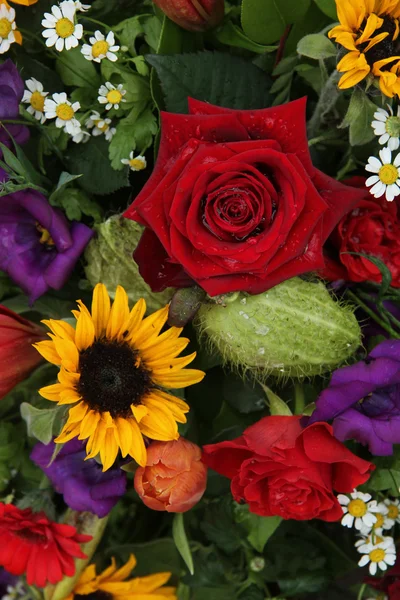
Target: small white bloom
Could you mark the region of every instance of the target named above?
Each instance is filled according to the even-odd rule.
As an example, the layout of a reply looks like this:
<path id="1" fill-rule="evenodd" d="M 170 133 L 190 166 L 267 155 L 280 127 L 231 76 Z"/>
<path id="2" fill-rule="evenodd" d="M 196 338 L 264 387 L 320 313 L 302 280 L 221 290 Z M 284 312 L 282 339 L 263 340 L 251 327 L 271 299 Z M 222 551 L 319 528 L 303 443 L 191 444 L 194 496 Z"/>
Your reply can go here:
<path id="1" fill-rule="evenodd" d="M 116 88 L 112 83 L 106 81 L 105 85 L 101 85 L 98 91 L 99 95 L 98 100 L 100 104 L 106 104 L 105 109 L 109 110 L 112 108 L 118 109 L 121 102 L 127 101 L 122 97 L 126 94 L 126 90 L 123 89 L 123 85 L 119 84 Z"/>
<path id="2" fill-rule="evenodd" d="M 400 193 L 400 172 L 398 168 L 400 165 L 400 154 L 399 152 L 392 163 L 392 154 L 390 148 L 385 148 L 379 151 L 380 160 L 373 156 L 369 157 L 368 163 L 364 169 L 375 174 L 366 180 L 366 186 L 370 187 L 369 191 L 375 198 L 379 198 L 385 195 L 387 201 L 393 201 Z"/>
<path id="3" fill-rule="evenodd" d="M 25 595 L 26 595 L 26 591 L 24 588 L 23 582 L 22 581 L 18 581 L 15 586 L 10 586 L 12 585 L 7 586 L 6 590 L 7 594 L 3 596 L 1 600 L 17 600 L 21 597 Z"/>
<path id="4" fill-rule="evenodd" d="M 375 120 L 370 123 L 376 136 L 380 136 L 378 141 L 382 145 L 387 144 L 389 149 L 393 151 L 398 149 L 400 145 L 400 107 L 398 107 L 396 116 L 395 117 L 391 107 L 388 105 L 388 111 L 381 108 L 378 108 L 374 115 Z"/>
<path id="5" fill-rule="evenodd" d="M 115 53 L 121 48 L 117 45 L 115 45 L 115 39 L 112 31 L 109 32 L 106 38 L 98 29 L 94 34 L 94 36 L 89 39 L 91 45 L 87 44 L 83 44 L 81 51 L 87 60 L 94 61 L 100 63 L 102 59 L 106 58 L 112 62 L 116 62 L 118 58 Z"/>
<path id="6" fill-rule="evenodd" d="M 104 134 L 107 141 L 111 141 L 112 138 L 116 132 L 116 128 L 110 127 L 112 121 L 108 118 L 102 118 L 97 111 L 93 111 L 89 118 L 86 122 L 86 127 L 89 129 L 93 128 L 92 135 L 97 136 Z"/>
<path id="7" fill-rule="evenodd" d="M 83 12 L 87 12 L 91 7 L 91 5 L 87 4 L 83 4 L 79 1 L 81 0 L 75 0 L 74 2 L 76 11 Z"/>
<path id="8" fill-rule="evenodd" d="M 355 491 L 349 497 L 340 493 L 337 498 L 342 507 L 344 515 L 341 521 L 342 525 L 350 528 L 354 525 L 357 530 L 368 529 L 369 532 L 377 521 L 377 517 L 373 514 L 379 511 L 376 500 L 371 500 L 371 495 Z"/>
<path id="9" fill-rule="evenodd" d="M 142 170 L 146 168 L 147 164 L 145 157 L 141 155 L 134 157 L 134 152 L 132 151 L 129 156 L 129 159 L 121 159 L 121 163 L 125 165 L 129 165 L 131 170 L 134 171 L 138 171 Z"/>
<path id="10" fill-rule="evenodd" d="M 63 128 L 65 132 L 73 136 L 79 133 L 81 129 L 81 126 L 79 122 L 75 117 L 75 113 L 79 110 L 80 106 L 79 102 L 72 103 L 68 101 L 66 93 L 54 93 L 51 99 L 46 97 L 44 106 L 45 116 L 48 119 L 56 119 L 55 123 L 57 128 Z"/>
<path id="11" fill-rule="evenodd" d="M 51 13 L 45 13 L 42 22 L 42 26 L 46 28 L 42 33 L 43 37 L 46 38 L 46 46 L 51 47 L 55 46 L 56 50 L 60 52 L 65 48 L 67 50 L 78 46 L 78 40 L 82 38 L 83 32 L 83 28 L 81 24 L 75 24 L 75 18 L 76 8 L 74 0 L 65 0 L 58 6 L 54 4 L 51 8 Z"/>
<path id="12" fill-rule="evenodd" d="M 76 134 L 72 136 L 72 141 L 76 143 L 87 143 L 91 137 L 89 132 L 87 132 L 81 129 Z"/>
<path id="13" fill-rule="evenodd" d="M 15 19 L 15 10 L 10 7 L 8 9 L 6 4 L 0 4 L 0 54 L 6 53 L 9 49 L 11 44 L 16 41 L 14 32 L 16 28 Z"/>
<path id="14" fill-rule="evenodd" d="M 25 82 L 27 89 L 25 91 L 21 102 L 29 104 L 27 111 L 28 112 L 33 115 L 36 119 L 42 123 L 46 122 L 46 117 L 44 113 L 44 107 L 45 99 L 49 92 L 44 92 L 42 83 L 32 77 Z"/>
<path id="15" fill-rule="evenodd" d="M 393 527 L 396 522 L 400 524 L 400 503 L 399 499 L 392 500 L 388 498 L 384 500 L 384 504 L 387 509 L 387 513 L 385 516 L 385 522 L 383 526 L 384 529 L 389 529 Z"/>
<path id="16" fill-rule="evenodd" d="M 365 567 L 369 562 L 369 571 L 371 575 L 375 575 L 377 571 L 378 566 L 382 571 L 386 570 L 388 565 L 393 566 L 396 560 L 396 550 L 393 538 L 391 537 L 384 537 L 381 542 L 373 544 L 367 541 L 366 543 L 358 547 L 358 552 L 363 555 L 358 563 L 359 567 Z"/>

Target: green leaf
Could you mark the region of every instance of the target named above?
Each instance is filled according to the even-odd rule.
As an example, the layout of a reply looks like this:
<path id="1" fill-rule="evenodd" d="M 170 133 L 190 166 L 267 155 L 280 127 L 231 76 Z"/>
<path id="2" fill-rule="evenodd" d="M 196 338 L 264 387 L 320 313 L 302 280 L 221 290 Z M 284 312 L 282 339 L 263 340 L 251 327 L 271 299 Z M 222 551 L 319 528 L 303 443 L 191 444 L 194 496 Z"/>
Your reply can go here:
<path id="1" fill-rule="evenodd" d="M 224 496 L 220 502 L 208 506 L 201 524 L 201 528 L 210 541 L 227 553 L 232 553 L 237 551 L 242 545 L 243 529 L 235 522 L 233 512 L 233 503 L 230 496 Z"/>
<path id="2" fill-rule="evenodd" d="M 81 87 L 85 88 L 89 86 L 90 87 L 98 88 L 101 84 L 101 80 L 92 62 L 85 59 L 80 50 L 80 48 L 74 48 L 70 50 L 61 52 L 56 61 L 56 69 L 65 85 Z"/>
<path id="3" fill-rule="evenodd" d="M 288 73 L 293 71 L 299 60 L 298 56 L 290 56 L 281 60 L 278 64 L 274 69 L 272 73 L 273 76 L 276 76 Z"/>
<path id="4" fill-rule="evenodd" d="M 55 426 L 60 425 L 60 418 L 65 412 L 66 408 L 63 406 L 50 409 L 39 409 L 26 402 L 22 402 L 20 409 L 21 415 L 27 425 L 28 436 L 35 438 L 44 444 L 49 444 L 54 434 L 58 432 Z"/>
<path id="5" fill-rule="evenodd" d="M 54 190 L 50 196 L 49 200 L 51 204 L 56 205 L 57 203 L 57 199 L 60 194 L 66 187 L 71 182 L 81 177 L 83 175 L 74 175 L 64 171 L 59 175 L 59 180 Z"/>
<path id="6" fill-rule="evenodd" d="M 50 199 L 50 203 L 63 209 L 68 219 L 80 221 L 83 215 L 93 218 L 95 223 L 100 223 L 103 219 L 103 212 L 100 206 L 86 194 L 83 190 L 75 188 L 68 188 L 60 191 L 57 195 L 55 200 Z"/>
<path id="7" fill-rule="evenodd" d="M 155 68 L 160 79 L 166 102 L 167 111 L 178 113 L 188 113 L 187 100 L 189 96 L 221 106 L 239 109 L 252 109 L 265 107 L 270 105 L 271 98 L 269 93 L 270 81 L 263 71 L 251 63 L 241 58 L 224 53 L 212 52 L 201 52 L 193 54 L 185 54 L 162 56 L 149 55 L 146 60 Z"/>
<path id="8" fill-rule="evenodd" d="M 111 194 L 121 188 L 129 186 L 128 167 L 118 172 L 112 168 L 108 155 L 108 142 L 102 137 L 91 137 L 88 143 L 74 147 L 73 152 L 67 154 L 67 162 L 69 170 L 72 174 L 81 174 L 78 183 L 86 192 L 101 195 Z"/>
<path id="9" fill-rule="evenodd" d="M 151 144 L 154 136 L 157 132 L 158 128 L 158 123 L 156 118 L 149 107 L 143 109 L 143 104 L 138 103 L 127 117 L 121 120 L 117 126 L 115 134 L 109 145 L 109 156 L 113 169 L 120 170 L 124 168 L 121 159 L 128 158 L 131 151 L 133 151 L 138 147 L 138 153 L 143 154 Z"/>
<path id="10" fill-rule="evenodd" d="M 115 545 L 106 550 L 107 556 L 115 556 L 122 563 L 126 562 L 132 553 L 136 556 L 138 563 L 135 569 L 135 576 L 141 576 L 148 575 L 150 570 L 149 566 L 151 565 L 151 572 L 163 572 L 168 571 L 177 577 L 181 572 L 181 562 L 174 541 L 169 538 L 163 538 L 144 543 L 135 543 Z"/>
<path id="11" fill-rule="evenodd" d="M 159 45 L 162 29 L 162 24 L 158 18 L 154 16 L 145 21 L 143 25 L 144 35 L 145 33 L 145 39 L 148 44 L 153 51 L 156 51 Z"/>
<path id="12" fill-rule="evenodd" d="M 267 396 L 271 415 L 281 415 L 292 416 L 292 413 L 290 409 L 287 404 L 268 387 L 260 382 L 261 386 L 264 390 Z"/>
<path id="13" fill-rule="evenodd" d="M 349 254 L 353 255 L 360 256 L 368 260 L 378 268 L 382 276 L 382 281 L 380 285 L 378 296 L 381 300 L 388 291 L 391 285 L 392 279 L 392 274 L 391 272 L 384 262 L 375 256 L 364 253 L 348 252 L 344 252 L 341 254 Z"/>
<path id="14" fill-rule="evenodd" d="M 244 378 L 234 373 L 230 373 L 223 379 L 223 394 L 224 398 L 229 405 L 241 413 L 246 414 L 263 410 L 265 409 L 265 394 L 261 386 L 252 378 Z"/>
<path id="15" fill-rule="evenodd" d="M 236 522 L 241 523 L 246 529 L 248 533 L 247 539 L 253 547 L 258 552 L 262 553 L 267 542 L 279 526 L 282 521 L 282 518 L 277 516 L 271 517 L 261 517 L 250 512 L 247 505 L 236 505 L 235 512 L 235 516 Z"/>
<path id="16" fill-rule="evenodd" d="M 301 20 L 307 12 L 311 4 L 311 0 L 286 0 L 278 2 L 279 10 L 284 19 L 287 24 L 292 24 L 297 22 Z"/>
<path id="17" fill-rule="evenodd" d="M 34 58 L 25 52 L 26 53 L 18 53 L 17 64 L 21 76 L 25 81 L 32 77 L 36 79 L 42 83 L 45 92 L 53 93 L 58 92 L 62 89 L 62 83 L 59 76 L 55 70 L 45 65 L 43 61 L 40 61 Z"/>
<path id="18" fill-rule="evenodd" d="M 351 146 L 363 145 L 370 141 L 374 138 L 374 133 L 371 124 L 373 119 L 373 115 L 376 109 L 376 105 L 368 98 L 364 91 L 357 87 L 353 91 L 347 112 L 341 125 L 340 126 L 341 128 L 350 127 L 349 138 Z"/>
<path id="19" fill-rule="evenodd" d="M 378 492 L 387 491 L 387 493 L 393 496 L 398 497 L 400 494 L 400 470 L 385 468 L 378 468 L 373 474 L 370 479 L 368 483 L 368 489 Z"/>
<path id="20" fill-rule="evenodd" d="M 297 46 L 297 50 L 298 54 L 317 60 L 330 58 L 337 56 L 337 51 L 334 44 L 323 34 L 309 34 L 300 40 Z"/>
<path id="21" fill-rule="evenodd" d="M 263 45 L 255 42 L 245 35 L 243 31 L 231 21 L 226 21 L 222 26 L 215 31 L 214 35 L 218 41 L 224 44 L 245 49 L 258 54 L 263 54 L 275 51 L 278 47 L 274 45 L 270 46 Z"/>
<path id="22" fill-rule="evenodd" d="M 281 3 L 276 0 L 243 0 L 241 12 L 241 23 L 245 34 L 254 41 L 260 44 L 269 44 L 278 40 L 282 35 L 285 29 L 286 24 L 283 16 L 278 7 Z"/>
<path id="23" fill-rule="evenodd" d="M 22 176 L 26 177 L 26 173 L 25 169 L 14 153 L 6 146 L 2 143 L 0 143 L 0 149 L 3 154 L 4 161 L 9 168 L 15 173 Z"/>
<path id="24" fill-rule="evenodd" d="M 177 513 L 174 517 L 172 528 L 173 537 L 175 544 L 187 567 L 191 575 L 195 574 L 194 573 L 194 568 L 192 555 L 190 549 L 185 530 L 184 525 L 184 518 L 182 513 Z"/>
<path id="25" fill-rule="evenodd" d="M 118 39 L 120 45 L 124 45 L 128 47 L 130 54 L 136 55 L 135 44 L 137 37 L 144 33 L 143 27 L 140 21 L 143 16 L 141 15 L 137 15 L 124 20 L 117 25 L 113 27 L 113 32 L 117 35 Z"/>
<path id="26" fill-rule="evenodd" d="M 335 0 L 314 0 L 319 9 L 325 14 L 330 17 L 334 20 L 336 21 L 337 19 L 337 14 Z"/>

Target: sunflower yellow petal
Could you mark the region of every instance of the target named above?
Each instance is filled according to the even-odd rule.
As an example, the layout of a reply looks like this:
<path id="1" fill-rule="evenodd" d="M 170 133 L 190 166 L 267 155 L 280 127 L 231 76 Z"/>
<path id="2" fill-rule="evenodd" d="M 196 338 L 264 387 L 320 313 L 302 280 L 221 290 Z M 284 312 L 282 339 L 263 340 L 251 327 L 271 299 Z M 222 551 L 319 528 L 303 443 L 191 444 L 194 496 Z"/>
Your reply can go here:
<path id="1" fill-rule="evenodd" d="M 80 430 L 80 434 L 79 439 L 86 439 L 94 434 L 101 417 L 100 413 L 95 411 L 91 410 L 88 411 L 81 424 Z M 90 452 L 89 441 L 87 447 L 87 451 Z"/>
<path id="2" fill-rule="evenodd" d="M 66 339 L 56 338 L 54 340 L 54 345 L 58 354 L 61 358 L 63 366 L 69 371 L 75 372 L 78 370 L 79 360 L 79 354 L 76 345 L 71 341 Z"/>
<path id="3" fill-rule="evenodd" d="M 143 401 L 149 410 L 147 415 L 141 421 L 139 425 L 141 432 L 152 439 L 167 441 L 179 438 L 177 424 L 171 412 L 166 405 L 154 401 L 151 396 L 147 396 Z"/>
<path id="4" fill-rule="evenodd" d="M 130 422 L 132 429 L 132 442 L 129 454 L 140 466 L 145 467 L 147 460 L 147 453 L 142 434 L 138 424 L 133 420 Z"/>
<path id="5" fill-rule="evenodd" d="M 117 457 L 118 453 L 118 447 L 117 443 L 115 439 L 114 433 L 112 428 L 108 428 L 106 431 L 105 438 L 103 444 L 101 445 L 100 452 L 101 461 L 103 466 L 103 472 L 107 471 L 114 463 Z"/>
<path id="6" fill-rule="evenodd" d="M 128 318 L 129 314 L 128 297 L 123 287 L 118 285 L 116 291 L 115 298 L 111 309 L 106 332 L 107 339 L 118 339 L 124 332 L 123 328 Z"/>
<path id="7" fill-rule="evenodd" d="M 167 572 L 162 572 L 142 577 L 137 577 L 129 582 L 129 590 L 130 591 L 126 590 L 127 593 L 136 594 L 152 594 L 152 592 L 162 592 L 161 587 L 171 578 L 171 573 Z"/>
<path id="8" fill-rule="evenodd" d="M 101 448 L 104 442 L 105 437 L 107 429 L 107 427 L 104 422 L 101 414 L 94 432 L 90 436 L 86 448 L 87 455 L 86 459 L 93 458 L 99 454 Z"/>
<path id="9" fill-rule="evenodd" d="M 170 372 L 172 371 L 169 369 L 165 369 L 161 370 L 158 370 L 157 373 L 153 372 L 153 382 L 162 387 L 179 389 L 201 382 L 205 375 L 203 371 L 192 369 L 184 369 Z"/>
<path id="10" fill-rule="evenodd" d="M 169 357 L 165 357 L 157 360 L 151 361 L 146 362 L 146 367 L 150 368 L 156 375 L 158 371 L 159 372 L 164 372 L 168 370 L 176 371 L 177 370 L 182 369 L 193 361 L 196 356 L 196 352 L 192 353 L 192 354 L 178 358 Z"/>
<path id="11" fill-rule="evenodd" d="M 61 392 L 64 391 L 64 386 L 59 383 L 57 383 L 42 388 L 38 390 L 38 391 L 40 395 L 48 400 L 52 401 L 59 402 Z"/>
<path id="12" fill-rule="evenodd" d="M 157 337 L 167 320 L 168 316 L 169 306 L 167 305 L 145 318 L 136 332 L 134 332 L 130 338 L 133 344 L 140 350 L 142 345 L 145 347 L 146 343 L 150 343 Z"/>
<path id="13" fill-rule="evenodd" d="M 166 393 L 160 390 L 154 390 L 149 394 L 153 401 L 158 403 L 158 405 L 164 405 L 170 411 L 174 418 L 178 423 L 186 423 L 187 420 L 185 414 L 190 411 L 190 407 L 184 401 L 176 397 Z"/>
<path id="14" fill-rule="evenodd" d="M 54 439 L 55 443 L 65 443 L 78 436 L 79 434 L 79 423 L 71 423 L 67 421 L 62 430 L 59 436 Z"/>
<path id="15" fill-rule="evenodd" d="M 64 389 L 60 394 L 59 404 L 62 405 L 73 404 L 81 400 L 81 395 L 75 390 L 71 388 L 64 388 Z"/>
<path id="16" fill-rule="evenodd" d="M 56 365 L 61 365 L 61 358 L 56 349 L 55 345 L 53 341 L 46 340 L 33 344 L 33 345 L 40 354 L 44 357 L 46 361 Z"/>
<path id="17" fill-rule="evenodd" d="M 187 338 L 180 338 L 176 339 L 175 338 L 165 341 L 161 341 L 144 350 L 140 349 L 140 355 L 146 362 L 147 365 L 166 357 L 174 358 L 180 354 L 187 346 L 190 340 Z"/>
<path id="18" fill-rule="evenodd" d="M 128 455 L 132 444 L 132 430 L 131 423 L 132 419 L 117 418 L 113 420 L 115 424 L 114 432 L 115 438 L 118 445 L 121 450 L 122 456 L 124 457 Z"/>
<path id="19" fill-rule="evenodd" d="M 117 566 L 116 561 L 114 557 L 112 557 L 111 560 L 111 565 L 104 570 L 98 577 L 98 582 L 101 584 L 105 581 L 109 581 L 111 577 L 115 574 L 117 570 Z M 99 590 L 101 586 L 101 585 L 99 585 Z"/>
<path id="20" fill-rule="evenodd" d="M 42 323 L 46 325 L 56 336 L 64 339 L 68 339 L 74 342 L 75 336 L 75 330 L 70 324 L 66 322 L 61 320 L 56 320 L 51 319 L 47 320 L 42 320 Z"/>
<path id="21" fill-rule="evenodd" d="M 95 328 L 94 324 L 90 315 L 85 312 L 81 312 L 79 318 L 77 322 L 76 331 L 75 341 L 78 351 L 84 351 L 93 344 L 95 337 Z"/>
<path id="22" fill-rule="evenodd" d="M 131 410 L 135 418 L 138 423 L 147 415 L 148 411 L 148 409 L 143 405 L 131 405 Z"/>
<path id="23" fill-rule="evenodd" d="M 60 383 L 69 388 L 74 388 L 78 383 L 80 379 L 80 374 L 66 371 L 62 366 L 58 374 L 58 379 Z"/>
<path id="24" fill-rule="evenodd" d="M 375 14 L 372 14 L 368 16 L 363 32 L 357 41 L 358 44 L 362 44 L 369 40 L 373 33 L 383 25 L 383 19 L 379 17 Z"/>
<path id="25" fill-rule="evenodd" d="M 69 423 L 77 423 L 77 422 L 81 423 L 86 414 L 88 410 L 88 408 L 87 404 L 83 402 L 79 402 L 77 405 L 72 408 L 69 409 L 69 413 L 68 420 Z"/>
<path id="26" fill-rule="evenodd" d="M 134 306 L 131 311 L 129 315 L 127 320 L 123 326 L 123 331 L 127 331 L 126 338 L 128 339 L 136 333 L 142 322 L 144 315 L 146 311 L 146 302 L 142 297 Z"/>
<path id="27" fill-rule="evenodd" d="M 118 581 L 123 581 L 128 578 L 132 571 L 136 567 L 137 561 L 134 555 L 130 553 L 130 556 L 126 564 L 114 573 L 109 579 L 109 580 L 113 582 Z"/>
<path id="28" fill-rule="evenodd" d="M 102 283 L 98 283 L 94 288 L 91 308 L 93 321 L 95 328 L 97 338 L 101 337 L 106 331 L 111 307 L 110 298 L 105 285 Z"/>

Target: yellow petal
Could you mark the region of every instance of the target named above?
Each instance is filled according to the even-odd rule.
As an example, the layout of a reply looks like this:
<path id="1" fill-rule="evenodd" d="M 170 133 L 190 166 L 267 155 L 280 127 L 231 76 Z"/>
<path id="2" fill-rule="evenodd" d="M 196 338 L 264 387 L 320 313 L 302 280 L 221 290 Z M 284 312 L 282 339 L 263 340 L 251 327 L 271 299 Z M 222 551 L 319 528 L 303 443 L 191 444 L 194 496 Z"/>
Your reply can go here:
<path id="1" fill-rule="evenodd" d="M 167 320 L 168 316 L 169 307 L 168 305 L 145 318 L 137 331 L 130 338 L 136 347 L 140 349 L 142 344 L 148 343 L 152 341 L 157 337 Z"/>
<path id="2" fill-rule="evenodd" d="M 107 471 L 114 463 L 117 457 L 118 453 L 118 446 L 115 439 L 114 433 L 112 428 L 108 428 L 106 431 L 105 438 L 100 448 L 100 455 L 103 467 L 103 472 Z"/>
<path id="3" fill-rule="evenodd" d="M 114 434 L 116 438 L 117 443 L 121 450 L 122 456 L 124 457 L 128 455 L 132 444 L 132 430 L 131 423 L 132 419 L 116 418 L 114 422 L 116 426 L 114 430 Z"/>
<path id="4" fill-rule="evenodd" d="M 80 588 L 78 587 L 87 583 L 96 577 L 96 564 L 92 564 L 87 567 L 84 570 L 79 579 L 78 585 L 74 588 L 75 593 L 80 594 L 81 592 Z"/>
<path id="5" fill-rule="evenodd" d="M 92 318 L 95 326 L 96 336 L 98 338 L 102 336 L 106 332 L 110 311 L 110 298 L 105 285 L 102 283 L 98 283 L 95 287 L 93 292 L 92 305 L 91 309 L 92 313 Z"/>
<path id="6" fill-rule="evenodd" d="M 78 373 L 73 373 L 66 371 L 62 366 L 58 374 L 58 379 L 60 383 L 67 387 L 74 388 L 78 383 L 80 379 L 80 374 Z"/>
<path id="7" fill-rule="evenodd" d="M 178 430 L 176 422 L 167 406 L 157 402 L 156 403 L 150 395 L 143 400 L 143 402 L 149 410 L 148 415 L 142 419 L 139 425 L 141 432 L 151 438 L 156 440 L 167 441 L 179 438 Z"/>
<path id="8" fill-rule="evenodd" d="M 94 324 L 90 315 L 85 312 L 81 312 L 79 318 L 77 322 L 76 330 L 75 343 L 78 351 L 84 351 L 93 344 L 95 337 L 95 328 Z"/>
<path id="9" fill-rule="evenodd" d="M 369 43 L 365 48 L 363 52 L 365 53 L 367 52 L 376 45 L 382 42 L 388 35 L 388 33 L 384 33 L 380 34 L 371 39 Z"/>
<path id="10" fill-rule="evenodd" d="M 59 383 L 56 383 L 39 389 L 39 393 L 40 395 L 48 400 L 52 401 L 59 402 L 61 392 L 65 390 L 64 386 Z"/>
<path id="11" fill-rule="evenodd" d="M 93 433 L 90 437 L 87 444 L 86 449 L 87 455 L 87 459 L 95 457 L 99 453 L 104 441 L 107 428 L 102 418 L 100 418 L 95 429 Z"/>
<path id="12" fill-rule="evenodd" d="M 173 338 L 173 339 L 161 342 L 153 345 L 149 348 L 144 350 L 142 349 L 140 350 L 140 354 L 143 360 L 146 361 L 146 364 L 150 364 L 154 361 L 165 358 L 165 357 L 174 358 L 180 354 L 187 346 L 190 340 L 187 338 L 179 338 L 177 339 Z M 160 338 L 158 336 L 158 341 Z"/>
<path id="13" fill-rule="evenodd" d="M 63 366 L 69 371 L 75 372 L 78 370 L 79 360 L 79 356 L 78 351 L 76 345 L 72 341 L 64 339 L 56 338 L 54 340 L 54 345 L 58 354 L 61 358 Z"/>
<path id="14" fill-rule="evenodd" d="M 362 34 L 357 41 L 358 44 L 362 44 L 368 40 L 376 30 L 380 28 L 383 24 L 383 19 L 374 14 L 369 15 Z"/>
<path id="15" fill-rule="evenodd" d="M 162 373 L 173 370 L 173 371 L 177 370 L 182 369 L 193 361 L 196 356 L 196 352 L 192 353 L 192 354 L 178 358 L 174 358 L 168 357 L 163 358 L 153 361 L 146 362 L 146 365 L 156 376 L 158 372 Z"/>
<path id="16" fill-rule="evenodd" d="M 67 421 L 67 422 L 63 428 L 62 432 L 60 434 L 57 438 L 54 439 L 55 443 L 65 443 L 78 436 L 79 434 L 79 423 L 69 423 L 69 421 Z"/>
<path id="17" fill-rule="evenodd" d="M 147 460 L 147 453 L 142 434 L 138 424 L 133 420 L 130 422 L 132 429 L 132 442 L 129 454 L 140 466 L 145 467 Z"/>
<path id="18" fill-rule="evenodd" d="M 161 598 L 162 587 L 171 577 L 171 573 L 167 572 L 163 572 L 141 577 L 136 577 L 129 582 L 129 590 L 126 590 L 127 594 L 126 595 L 132 594 L 131 598 L 134 598 L 137 593 L 140 599 L 140 595 L 147 596 L 145 595 L 150 595 L 150 599 L 153 595 L 152 592 L 156 592 L 159 591 Z M 155 597 L 158 596 L 154 593 Z M 211 596 L 209 600 L 212 600 Z"/>
<path id="19" fill-rule="evenodd" d="M 127 320 L 129 315 L 128 297 L 123 287 L 118 285 L 116 291 L 115 298 L 111 310 L 107 326 L 106 336 L 110 339 L 118 339 L 124 332 L 123 327 Z"/>
<path id="20" fill-rule="evenodd" d="M 111 560 L 111 565 L 107 568 L 99 575 L 98 580 L 101 584 L 98 589 L 101 589 L 101 585 L 102 587 L 104 581 L 108 580 L 114 575 L 117 570 L 117 565 L 114 557 L 112 557 Z"/>
<path id="21" fill-rule="evenodd" d="M 75 330 L 70 324 L 66 322 L 61 320 L 56 320 L 50 319 L 48 320 L 42 320 L 42 323 L 46 325 L 57 337 L 69 339 L 74 342 L 75 336 Z"/>
<path id="22" fill-rule="evenodd" d="M 80 434 L 79 439 L 85 439 L 93 435 L 96 429 L 101 417 L 100 413 L 95 411 L 91 410 L 88 411 L 81 424 L 80 430 Z M 87 451 L 90 452 L 89 441 L 87 447 Z"/>
<path id="23" fill-rule="evenodd" d="M 166 393 L 160 390 L 153 390 L 149 395 L 151 396 L 153 401 L 163 404 L 167 407 L 173 416 L 175 420 L 179 423 L 186 423 L 187 420 L 185 416 L 185 413 L 189 412 L 190 408 L 188 404 L 181 399 Z"/>
<path id="24" fill-rule="evenodd" d="M 130 339 L 130 337 L 136 333 L 140 326 L 142 322 L 144 315 L 146 311 L 146 302 L 142 297 L 134 306 L 131 311 L 129 315 L 127 320 L 123 326 L 123 331 L 127 331 L 126 339 Z"/>
<path id="25" fill-rule="evenodd" d="M 155 373 L 153 371 L 153 382 L 162 387 L 180 389 L 199 382 L 204 378 L 205 374 L 203 371 L 192 369 L 184 369 L 177 371 L 173 371 L 166 369 L 164 370 L 160 370 Z"/>
<path id="26" fill-rule="evenodd" d="M 44 357 L 46 361 L 56 365 L 61 365 L 61 358 L 56 349 L 54 342 L 46 340 L 33 344 L 33 345 L 40 354 Z"/>
<path id="27" fill-rule="evenodd" d="M 79 402 L 77 405 L 72 408 L 69 409 L 69 413 L 68 420 L 69 423 L 77 423 L 77 422 L 81 423 L 86 414 L 88 410 L 88 408 L 87 404 L 83 402 Z"/>
<path id="28" fill-rule="evenodd" d="M 75 389 L 69 388 L 64 388 L 64 390 L 60 393 L 60 397 L 59 404 L 62 405 L 68 404 L 72 404 L 81 400 L 81 396 Z"/>
<path id="29" fill-rule="evenodd" d="M 147 408 L 143 405 L 131 405 L 131 409 L 133 414 L 135 418 L 138 423 L 146 416 L 148 412 Z"/>
<path id="30" fill-rule="evenodd" d="M 135 556 L 131 554 L 126 564 L 122 567 L 113 575 L 109 578 L 109 581 L 123 581 L 128 578 L 132 571 L 135 567 L 137 562 Z"/>

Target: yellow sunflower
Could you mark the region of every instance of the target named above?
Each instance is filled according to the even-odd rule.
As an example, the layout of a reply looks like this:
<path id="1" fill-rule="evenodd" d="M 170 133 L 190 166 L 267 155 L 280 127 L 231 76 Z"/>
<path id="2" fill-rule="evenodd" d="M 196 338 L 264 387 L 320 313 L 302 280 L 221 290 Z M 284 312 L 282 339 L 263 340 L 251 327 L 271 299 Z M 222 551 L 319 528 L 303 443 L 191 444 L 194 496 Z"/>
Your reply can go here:
<path id="1" fill-rule="evenodd" d="M 94 288 L 91 314 L 82 302 L 78 301 L 79 311 L 72 311 L 76 321 L 76 329 L 63 320 L 43 320 L 52 332 L 48 334 L 51 339 L 34 345 L 46 360 L 60 367 L 58 383 L 42 388 L 39 392 L 43 397 L 60 405 L 74 405 L 69 410 L 67 421 L 55 443 L 64 443 L 76 437 L 87 442 L 87 459 L 100 454 L 104 472 L 112 466 L 120 448 L 123 457 L 130 455 L 142 466 L 146 466 L 146 451 L 143 435 L 156 440 L 167 441 L 179 438 L 177 423 L 185 423 L 189 406 L 182 400 L 166 392 L 161 388 L 183 388 L 201 381 L 204 376 L 204 372 L 193 369 L 183 369 L 194 359 L 196 352 L 184 357 L 178 357 L 190 341 L 186 338 L 179 338 L 182 328 L 172 327 L 161 332 L 168 318 L 168 305 L 145 318 L 146 304 L 142 298 L 129 312 L 127 293 L 118 285 L 112 307 L 105 285 L 99 284 Z"/>
<path id="2" fill-rule="evenodd" d="M 74 600 L 75 597 L 87 596 L 89 600 L 165 600 L 166 598 L 170 600 L 177 600 L 176 591 L 176 587 L 162 587 L 167 583 L 172 574 L 168 572 L 155 574 L 143 577 L 126 580 L 137 563 L 135 558 L 132 554 L 127 563 L 121 568 L 117 570 L 115 559 L 113 557 L 111 566 L 98 575 L 96 575 L 96 566 L 92 564 L 87 567 L 82 574 L 72 593 L 64 600 Z M 79 598 L 79 600 L 85 600 L 85 598 Z"/>
<path id="3" fill-rule="evenodd" d="M 341 89 L 351 88 L 369 75 L 373 78 L 377 78 L 381 91 L 386 95 L 391 97 L 398 93 L 398 81 L 397 72 L 400 59 L 399 21 L 400 17 L 400 0 L 336 0 L 338 18 L 341 23 L 329 32 L 329 37 L 334 39 L 348 51 L 338 64 L 337 69 L 340 73 L 344 73 L 338 84 Z"/>

